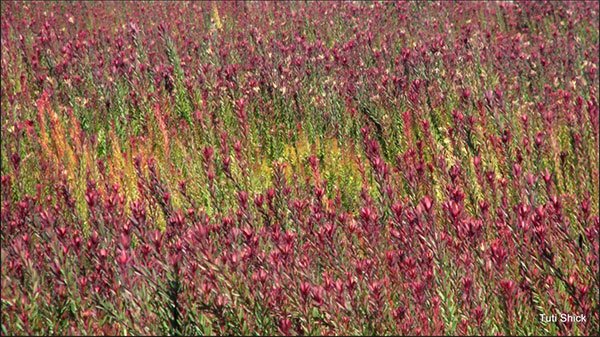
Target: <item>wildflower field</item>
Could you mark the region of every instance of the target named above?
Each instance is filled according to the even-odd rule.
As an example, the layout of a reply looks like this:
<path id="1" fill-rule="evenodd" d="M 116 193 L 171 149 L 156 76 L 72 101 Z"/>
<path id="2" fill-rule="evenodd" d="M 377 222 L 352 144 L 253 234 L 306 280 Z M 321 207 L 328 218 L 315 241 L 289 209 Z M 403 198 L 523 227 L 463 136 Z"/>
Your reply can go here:
<path id="1" fill-rule="evenodd" d="M 1 335 L 527 335 L 596 335 L 600 334 L 599 267 L 599 2 L 74 2 L 1 2 Z"/>

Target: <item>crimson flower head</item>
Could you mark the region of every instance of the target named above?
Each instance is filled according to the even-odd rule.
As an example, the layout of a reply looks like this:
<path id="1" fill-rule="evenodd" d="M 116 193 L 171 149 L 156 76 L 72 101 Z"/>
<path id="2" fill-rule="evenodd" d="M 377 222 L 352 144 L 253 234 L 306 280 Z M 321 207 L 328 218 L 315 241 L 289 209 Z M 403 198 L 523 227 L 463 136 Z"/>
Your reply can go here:
<path id="1" fill-rule="evenodd" d="M 431 210 L 433 205 L 433 200 L 429 195 L 425 195 L 421 201 L 421 203 L 427 213 L 430 213 Z"/>
<path id="2" fill-rule="evenodd" d="M 119 266 L 121 267 L 125 267 L 129 261 L 130 258 L 127 253 L 125 249 L 118 249 L 117 251 L 117 255 L 116 260 Z"/>

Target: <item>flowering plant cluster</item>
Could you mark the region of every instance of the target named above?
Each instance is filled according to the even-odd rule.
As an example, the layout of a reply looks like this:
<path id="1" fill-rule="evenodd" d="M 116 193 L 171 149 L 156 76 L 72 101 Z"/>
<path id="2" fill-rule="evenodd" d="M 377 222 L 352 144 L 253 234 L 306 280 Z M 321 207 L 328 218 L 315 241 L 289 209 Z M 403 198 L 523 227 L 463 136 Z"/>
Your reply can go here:
<path id="1" fill-rule="evenodd" d="M 599 109 L 598 104 L 599 2 L 241 2 L 1 2 L 1 334 L 120 335 L 331 335 L 346 334 L 403 335 L 482 334 L 595 335 L 599 334 Z M 553 315 L 578 315 L 584 320 L 540 320 Z"/>

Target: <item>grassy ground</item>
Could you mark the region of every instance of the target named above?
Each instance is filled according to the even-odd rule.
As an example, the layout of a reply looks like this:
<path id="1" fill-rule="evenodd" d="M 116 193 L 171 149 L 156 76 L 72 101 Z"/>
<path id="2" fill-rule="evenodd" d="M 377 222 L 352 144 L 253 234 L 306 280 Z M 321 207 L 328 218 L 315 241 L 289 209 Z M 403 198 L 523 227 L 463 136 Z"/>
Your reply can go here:
<path id="1" fill-rule="evenodd" d="M 598 2 L 550 3 L 486 2 L 464 3 L 268 3 L 184 3 L 180 2 L 36 3 L 2 1 L 1 194 L 2 334 L 286 334 L 494 334 L 587 335 L 599 333 L 599 239 Z M 560 322 L 560 313 L 585 315 L 586 322 Z M 542 323 L 539 314 L 558 315 L 558 322 Z"/>

